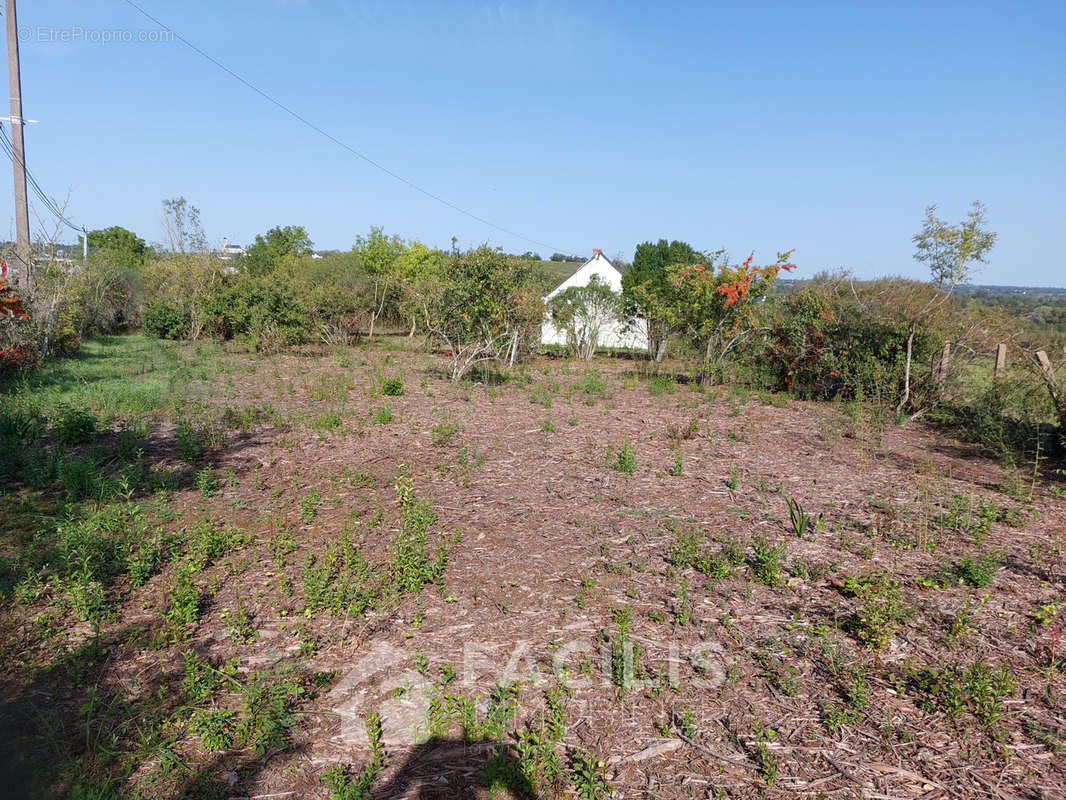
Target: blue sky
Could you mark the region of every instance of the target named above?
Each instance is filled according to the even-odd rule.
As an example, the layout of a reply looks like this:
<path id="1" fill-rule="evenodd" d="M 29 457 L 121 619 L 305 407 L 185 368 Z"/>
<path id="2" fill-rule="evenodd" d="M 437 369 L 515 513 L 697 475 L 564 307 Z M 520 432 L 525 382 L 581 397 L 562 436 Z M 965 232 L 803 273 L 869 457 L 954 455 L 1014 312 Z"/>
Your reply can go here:
<path id="1" fill-rule="evenodd" d="M 971 200 L 984 201 L 999 242 L 977 282 L 1066 286 L 1066 251 L 1059 240 L 1066 225 L 1066 2 L 838 3 L 408 2 L 136 0 L 144 9 L 273 97 L 367 156 L 448 201 L 541 244 L 502 233 L 413 191 L 299 123 L 179 42 L 98 42 L 112 31 L 150 32 L 158 29 L 124 0 L 21 3 L 24 114 L 39 121 L 27 130 L 27 164 L 52 196 L 70 195 L 68 217 L 91 228 L 122 224 L 150 241 L 161 240 L 161 200 L 181 194 L 200 208 L 208 238 L 246 243 L 273 225 L 303 224 L 320 248 L 346 248 L 372 225 L 439 246 L 492 242 L 510 251 L 631 253 L 638 241 L 668 237 L 765 261 L 792 247 L 799 277 L 845 267 L 862 277 L 892 274 L 924 276 L 910 241 L 931 202 L 951 221 L 961 221 Z M 10 194 L 0 192 L 0 221 L 14 230 Z"/>

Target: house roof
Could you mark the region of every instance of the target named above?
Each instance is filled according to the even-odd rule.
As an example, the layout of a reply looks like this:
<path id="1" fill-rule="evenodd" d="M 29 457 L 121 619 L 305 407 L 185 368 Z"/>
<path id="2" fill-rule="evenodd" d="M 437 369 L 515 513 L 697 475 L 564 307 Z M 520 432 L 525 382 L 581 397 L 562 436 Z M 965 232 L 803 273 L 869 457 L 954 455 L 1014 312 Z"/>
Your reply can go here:
<path id="1" fill-rule="evenodd" d="M 593 256 L 545 296 L 544 300 L 549 300 L 558 294 L 572 287 L 584 286 L 588 284 L 593 276 L 597 276 L 615 291 L 620 291 L 622 274 L 603 254 L 601 249 L 597 248 L 593 250 Z"/>

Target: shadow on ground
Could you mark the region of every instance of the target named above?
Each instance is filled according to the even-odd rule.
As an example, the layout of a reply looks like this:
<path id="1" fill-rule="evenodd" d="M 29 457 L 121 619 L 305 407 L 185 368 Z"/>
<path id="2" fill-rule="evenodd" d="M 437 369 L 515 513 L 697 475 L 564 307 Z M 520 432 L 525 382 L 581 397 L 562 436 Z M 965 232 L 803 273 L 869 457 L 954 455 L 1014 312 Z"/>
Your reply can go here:
<path id="1" fill-rule="evenodd" d="M 422 800 L 450 800 L 481 797 L 487 789 L 490 793 L 506 792 L 506 797 L 529 798 L 537 795 L 528 778 L 524 775 L 512 746 L 508 743 L 488 741 L 470 742 L 459 739 L 442 739 L 417 746 L 409 751 L 398 770 L 374 791 L 374 800 L 397 800 L 401 798 L 418 798 Z"/>

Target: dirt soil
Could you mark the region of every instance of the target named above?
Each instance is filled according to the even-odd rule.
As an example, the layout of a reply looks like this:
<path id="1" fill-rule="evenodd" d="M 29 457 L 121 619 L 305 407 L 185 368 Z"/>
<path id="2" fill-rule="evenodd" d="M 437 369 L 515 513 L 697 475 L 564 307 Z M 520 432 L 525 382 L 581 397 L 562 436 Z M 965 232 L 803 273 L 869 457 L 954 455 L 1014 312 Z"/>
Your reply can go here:
<path id="1" fill-rule="evenodd" d="M 386 760 L 373 797 L 486 797 L 484 766 L 495 748 L 515 746 L 513 733 L 499 741 L 464 741 L 458 728 L 426 744 L 427 714 L 443 691 L 474 697 L 483 716 L 497 684 L 518 682 L 516 730 L 538 722 L 549 688 L 566 685 L 566 730 L 557 752 L 565 767 L 578 751 L 598 758 L 615 797 L 1066 798 L 1066 683 L 1061 636 L 1066 598 L 1066 496 L 1048 466 L 1035 482 L 918 422 L 899 425 L 846 403 L 810 402 L 634 377 L 630 360 L 596 361 L 592 371 L 566 361 L 536 360 L 505 384 L 450 384 L 433 354 L 373 349 L 317 357 L 295 354 L 253 358 L 228 381 L 198 387 L 194 398 L 214 410 L 270 407 L 247 431 L 232 430 L 202 457 L 223 478 L 220 492 L 208 498 L 187 479 L 169 500 L 171 530 L 208 515 L 251 533 L 251 543 L 199 576 L 209 598 L 187 644 L 153 645 L 134 632 L 156 626 L 175 577 L 170 565 L 134 592 L 103 633 L 109 649 L 97 680 L 118 696 L 143 699 L 181 669 L 181 653 L 191 646 L 215 666 L 237 657 L 241 676 L 289 662 L 329 677 L 300 697 L 288 743 L 257 756 L 244 750 L 205 756 L 190 733 L 177 733 L 175 751 L 212 771 L 231 797 L 329 797 L 322 771 L 337 763 L 359 770 L 370 760 L 363 716 L 381 712 Z M 438 514 L 429 540 L 451 542 L 443 579 L 419 593 L 358 614 L 308 610 L 303 585 L 308 553 L 319 557 L 345 534 L 381 573 L 401 524 L 394 482 L 406 468 L 416 495 Z M 155 469 L 181 468 L 170 422 L 156 424 L 146 456 Z M 965 563 L 987 554 L 999 567 L 988 586 L 967 585 Z M 637 652 L 631 674 L 612 674 L 611 644 L 629 641 Z M 237 608 L 250 615 L 256 632 L 242 643 L 231 634 Z M 37 687 L 60 703 L 82 697 L 46 680 Z M 785 498 L 811 516 L 809 530 L 797 534 Z M 577 796 L 565 773 L 543 795 Z M 381 380 L 402 378 L 402 396 L 381 396 Z M 39 609 L 30 607 L 8 638 L 23 636 Z M 278 531 L 291 531 L 294 550 L 279 555 Z M 148 760 L 129 785 L 158 765 Z"/>

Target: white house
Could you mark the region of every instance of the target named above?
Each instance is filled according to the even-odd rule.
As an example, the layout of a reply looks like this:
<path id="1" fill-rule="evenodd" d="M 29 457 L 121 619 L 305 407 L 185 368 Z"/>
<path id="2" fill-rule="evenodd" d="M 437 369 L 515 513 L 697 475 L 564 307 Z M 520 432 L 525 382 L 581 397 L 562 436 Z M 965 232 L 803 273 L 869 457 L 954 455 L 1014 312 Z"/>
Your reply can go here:
<path id="1" fill-rule="evenodd" d="M 224 261 L 233 260 L 245 254 L 245 249 L 238 245 L 231 244 L 227 238 L 223 238 L 220 250 L 218 252 L 218 258 Z"/>
<path id="2" fill-rule="evenodd" d="M 570 288 L 584 286 L 595 276 L 618 294 L 622 289 L 622 274 L 604 257 L 601 249 L 595 248 L 591 259 L 584 263 L 580 268 L 543 298 L 547 304 L 552 298 Z M 637 319 L 628 324 L 621 319 L 603 319 L 598 339 L 598 346 L 604 347 L 646 350 L 648 346 L 648 338 L 646 322 L 642 319 Z M 549 312 L 542 326 L 542 344 L 567 345 L 566 332 L 558 329 L 553 322 Z"/>

